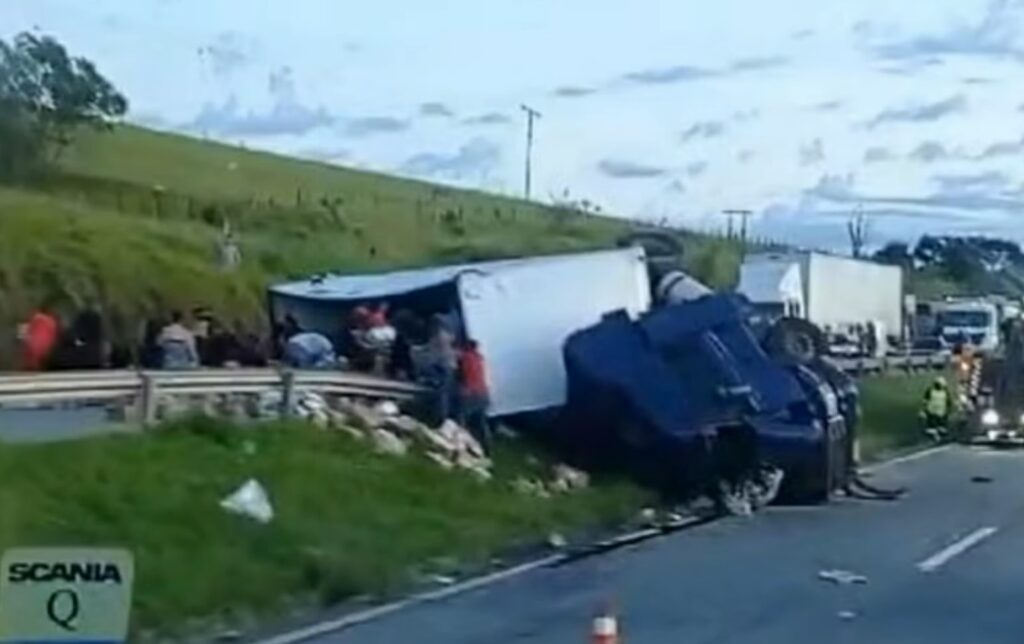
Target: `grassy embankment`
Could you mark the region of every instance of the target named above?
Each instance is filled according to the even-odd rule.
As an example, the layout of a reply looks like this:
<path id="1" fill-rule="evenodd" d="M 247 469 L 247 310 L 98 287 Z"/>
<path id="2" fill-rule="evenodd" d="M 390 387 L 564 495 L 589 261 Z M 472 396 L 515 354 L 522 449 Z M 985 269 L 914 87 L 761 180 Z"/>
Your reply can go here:
<path id="1" fill-rule="evenodd" d="M 863 413 L 860 432 L 862 458 L 869 461 L 881 458 L 888 454 L 920 444 L 924 439 L 918 418 L 923 394 L 928 385 L 934 380 L 936 374 L 917 374 L 912 376 L 898 375 L 871 377 L 860 381 Z"/>
<path id="2" fill-rule="evenodd" d="M 510 481 L 518 474 L 548 466 L 528 463 L 519 449 L 506 445 L 498 455 L 495 480 L 483 484 L 464 472 L 445 472 L 421 456 L 382 457 L 345 434 L 299 425 L 274 424 L 253 430 L 233 429 L 199 419 L 151 436 L 120 436 L 35 446 L 0 445 L 0 550 L 19 544 L 68 544 L 127 547 L 136 554 L 137 572 L 133 623 L 137 638 L 154 629 L 182 636 L 182 629 L 209 631 L 224 623 L 247 624 L 258 618 L 265 621 L 296 607 L 315 608 L 367 593 L 382 596 L 434 574 L 458 574 L 518 545 L 540 544 L 553 530 L 568 535 L 633 516 L 648 495 L 627 483 L 603 483 L 575 493 L 542 498 L 516 491 Z M 219 500 L 252 476 L 266 486 L 278 516 L 267 526 L 227 513 L 218 506 Z"/>
<path id="3" fill-rule="evenodd" d="M 18 544 L 87 544 L 125 546 L 135 551 L 139 567 L 134 623 L 139 630 L 179 628 L 193 619 L 215 617 L 243 623 L 257 615 L 264 619 L 294 606 L 316 607 L 366 593 L 380 595 L 407 587 L 419 576 L 464 569 L 518 544 L 537 543 L 553 531 L 565 533 L 611 524 L 635 514 L 650 495 L 626 483 L 605 483 L 582 492 L 545 499 L 516 492 L 509 483 L 519 474 L 547 466 L 527 464 L 521 452 L 506 447 L 499 454 L 496 480 L 482 484 L 466 474 L 444 472 L 421 457 L 381 457 L 343 434 L 328 433 L 301 425 L 272 425 L 253 430 L 231 429 L 203 420 L 147 436 L 121 436 L 45 445 L 0 445 L 0 550 Z M 920 394 L 932 375 L 870 378 L 863 380 L 863 455 L 870 460 L 921 441 L 915 417 Z M 224 513 L 218 506 L 218 500 L 252 476 L 265 484 L 279 516 L 267 527 Z"/>
<path id="4" fill-rule="evenodd" d="M 38 185 L 0 188 L 0 328 L 10 328 L 34 306 L 52 295 L 66 312 L 87 301 L 102 305 L 116 335 L 133 335 L 141 318 L 154 312 L 206 304 L 228 320 L 256 326 L 265 322 L 261 309 L 267 283 L 327 270 L 359 270 L 610 247 L 631 226 L 627 221 L 578 214 L 546 205 L 289 158 L 130 127 L 122 127 L 111 133 L 84 132 L 63 156 L 59 170 Z M 735 270 L 736 247 L 728 242 L 711 243 L 695 236 L 688 245 L 688 260 L 694 270 L 726 275 L 715 280 L 723 283 Z M 229 275 L 218 271 L 213 260 L 221 223 L 225 218 L 239 235 L 243 256 L 243 269 Z M 0 333 L 0 367 L 12 357 L 12 334 Z"/>

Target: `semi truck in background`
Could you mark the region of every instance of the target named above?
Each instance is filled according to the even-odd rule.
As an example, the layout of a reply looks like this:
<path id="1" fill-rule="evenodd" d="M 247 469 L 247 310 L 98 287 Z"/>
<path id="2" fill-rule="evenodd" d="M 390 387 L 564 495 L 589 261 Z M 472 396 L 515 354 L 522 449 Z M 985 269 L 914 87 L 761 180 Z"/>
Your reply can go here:
<path id="1" fill-rule="evenodd" d="M 810 251 L 756 254 L 748 256 L 742 264 L 737 291 L 748 298 L 758 309 L 770 315 L 797 317 L 811 322 L 832 338 L 850 338 L 855 345 L 858 337 L 870 330 L 873 336 L 873 354 L 882 355 L 890 348 L 892 338 L 901 339 L 905 336 L 903 279 L 902 270 L 898 267 L 842 256 Z M 842 352 L 838 345 L 836 353 Z"/>
<path id="2" fill-rule="evenodd" d="M 971 298 L 949 298 L 939 301 L 927 303 L 923 308 L 926 313 L 924 321 L 924 333 L 933 337 L 944 347 L 951 348 L 959 344 L 967 344 L 980 351 L 990 353 L 999 349 L 1003 342 L 1003 329 L 1007 322 L 1021 318 L 1021 307 L 1019 302 L 1003 296 L 988 296 Z"/>

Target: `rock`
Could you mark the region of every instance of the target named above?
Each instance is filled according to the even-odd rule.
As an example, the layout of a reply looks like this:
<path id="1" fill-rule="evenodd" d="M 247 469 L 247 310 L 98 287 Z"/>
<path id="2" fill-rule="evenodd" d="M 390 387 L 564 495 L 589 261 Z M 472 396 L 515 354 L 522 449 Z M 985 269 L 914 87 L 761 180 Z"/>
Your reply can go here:
<path id="1" fill-rule="evenodd" d="M 446 454 L 453 454 L 457 452 L 457 444 L 444 436 L 437 431 L 431 429 L 425 426 L 420 427 L 419 435 L 427 442 L 429 446 Z"/>
<path id="2" fill-rule="evenodd" d="M 382 429 L 375 429 L 369 434 L 376 450 L 381 453 L 390 455 L 401 456 L 406 454 L 408 450 L 408 446 L 399 438 L 392 433 Z"/>
<path id="3" fill-rule="evenodd" d="M 588 473 L 582 471 L 564 464 L 557 464 L 554 469 L 555 481 L 560 483 L 567 490 L 576 490 L 588 488 L 590 482 Z"/>
<path id="4" fill-rule="evenodd" d="M 548 492 L 540 481 L 527 479 L 522 477 L 519 477 L 512 482 L 513 488 L 518 492 L 523 494 L 535 496 L 543 498 L 550 496 Z"/>
<path id="5" fill-rule="evenodd" d="M 372 409 L 377 414 L 382 417 L 394 417 L 400 415 L 400 411 L 396 403 L 390 400 L 381 400 L 374 405 Z"/>
<path id="6" fill-rule="evenodd" d="M 423 424 L 411 417 L 402 415 L 387 417 L 384 421 L 384 427 L 399 434 L 408 435 L 420 435 L 425 427 Z"/>
<path id="7" fill-rule="evenodd" d="M 639 517 L 642 524 L 648 526 L 654 526 L 657 522 L 657 512 L 652 508 L 645 508 L 641 510 Z"/>
<path id="8" fill-rule="evenodd" d="M 547 542 L 550 547 L 557 549 L 563 549 L 568 546 L 568 541 L 561 533 L 553 532 L 547 537 Z"/>
<path id="9" fill-rule="evenodd" d="M 436 452 L 430 452 L 428 451 L 425 456 L 445 470 L 451 470 L 456 466 L 453 462 L 445 456 Z"/>
<path id="10" fill-rule="evenodd" d="M 372 409 L 364 405 L 357 403 L 349 403 L 343 406 L 339 405 L 340 410 L 347 415 L 351 424 L 360 429 L 366 430 L 370 431 L 380 429 L 384 426 L 384 419 Z"/>

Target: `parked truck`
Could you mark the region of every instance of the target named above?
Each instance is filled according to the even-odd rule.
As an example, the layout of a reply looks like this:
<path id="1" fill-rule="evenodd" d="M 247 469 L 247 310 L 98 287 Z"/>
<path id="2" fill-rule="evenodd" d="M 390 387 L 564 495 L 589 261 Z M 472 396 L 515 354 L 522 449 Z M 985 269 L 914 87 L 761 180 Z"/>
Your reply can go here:
<path id="1" fill-rule="evenodd" d="M 737 291 L 748 298 L 757 308 L 770 315 L 798 317 L 808 321 L 832 335 L 854 337 L 858 331 L 874 329 L 873 346 L 880 355 L 887 350 L 887 338 L 904 336 L 904 302 L 902 270 L 898 267 L 826 253 L 796 252 L 755 254 L 748 257 L 741 266 Z"/>

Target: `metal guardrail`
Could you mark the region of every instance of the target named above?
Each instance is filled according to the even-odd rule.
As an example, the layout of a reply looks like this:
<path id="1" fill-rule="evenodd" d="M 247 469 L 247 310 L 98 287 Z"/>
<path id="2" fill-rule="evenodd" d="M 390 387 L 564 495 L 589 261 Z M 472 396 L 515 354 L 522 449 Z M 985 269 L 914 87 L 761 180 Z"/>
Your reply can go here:
<path id="1" fill-rule="evenodd" d="M 279 391 L 286 403 L 293 399 L 296 390 L 311 390 L 322 394 L 356 396 L 369 398 L 410 399 L 424 391 L 419 385 L 355 373 L 332 371 L 302 371 L 266 369 L 210 369 L 179 371 L 135 371 L 131 370 L 0 374 L 0 407 L 23 404 L 55 404 L 79 401 L 108 401 L 120 399 L 134 399 L 144 423 L 152 423 L 156 417 L 156 409 L 161 396 L 192 396 L 226 394 L 260 394 Z M 910 372 L 942 369 L 949 365 L 950 357 L 942 354 L 911 355 L 876 358 L 838 358 L 833 360 L 842 369 L 853 376 L 890 371 Z"/>
<path id="2" fill-rule="evenodd" d="M 0 374 L 0 406 L 24 404 L 49 404 L 79 401 L 108 401 L 127 398 L 140 401 L 138 407 L 144 423 L 149 423 L 156 419 L 156 407 L 161 396 L 196 396 L 200 395 L 281 393 L 284 401 L 294 400 L 295 391 L 308 390 L 329 395 L 343 395 L 369 398 L 410 399 L 424 390 L 415 384 L 390 380 L 362 374 L 332 371 L 303 371 L 264 369 L 210 369 L 178 371 L 104 371 Z"/>
<path id="3" fill-rule="evenodd" d="M 834 358 L 833 361 L 846 372 L 852 375 L 859 375 L 892 371 L 912 372 L 917 371 L 940 370 L 949 366 L 951 362 L 951 356 L 944 354 L 909 354 L 905 355 L 894 355 L 877 358 L 872 357 L 854 358 Z"/>

